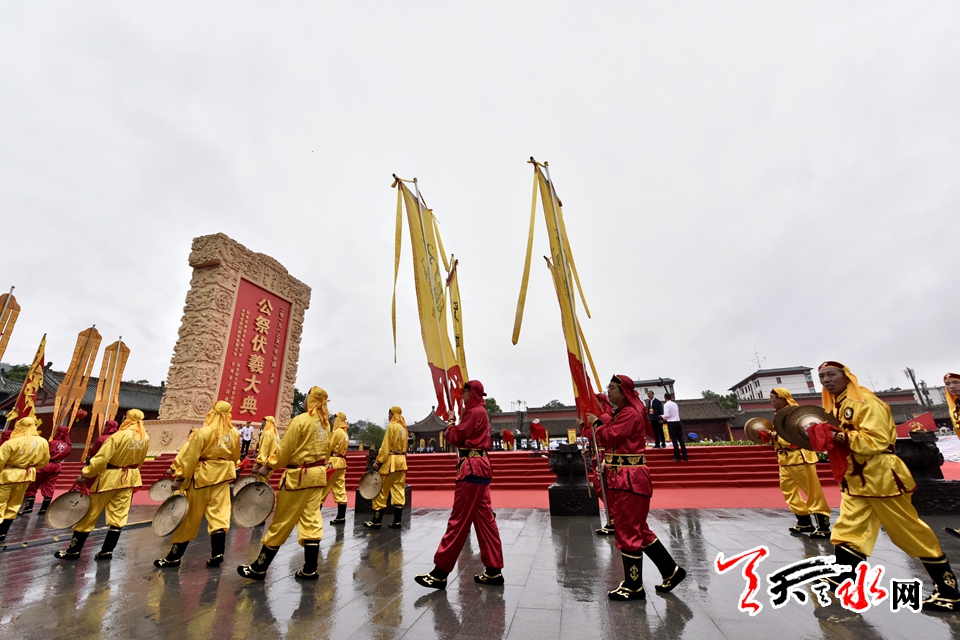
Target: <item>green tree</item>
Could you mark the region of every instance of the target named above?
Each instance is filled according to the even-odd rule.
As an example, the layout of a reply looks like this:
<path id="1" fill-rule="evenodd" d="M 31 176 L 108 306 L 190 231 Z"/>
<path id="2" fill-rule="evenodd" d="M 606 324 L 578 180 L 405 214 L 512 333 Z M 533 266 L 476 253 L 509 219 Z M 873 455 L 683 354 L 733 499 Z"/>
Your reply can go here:
<path id="1" fill-rule="evenodd" d="M 558 409 L 566 407 L 562 402 L 557 399 L 554 399 L 544 404 L 542 408 L 551 409 Z"/>
<path id="2" fill-rule="evenodd" d="M 12 366 L 4 372 L 5 377 L 9 380 L 14 382 L 23 383 L 29 370 L 29 365 L 23 364 Z"/>
<path id="3" fill-rule="evenodd" d="M 294 396 L 292 406 L 292 417 L 295 417 L 306 411 L 305 404 L 306 394 L 305 394 L 295 387 L 294 392 Z"/>
<path id="4" fill-rule="evenodd" d="M 711 390 L 706 390 L 701 392 L 702 397 L 705 399 L 718 399 L 723 408 L 733 411 L 739 410 L 739 403 L 736 394 L 732 392 L 726 395 L 721 395 Z"/>
<path id="5" fill-rule="evenodd" d="M 375 424 L 368 423 L 356 434 L 356 440 L 363 443 L 368 446 L 379 447 L 382 443 L 385 432 L 385 429 Z"/>
<path id="6" fill-rule="evenodd" d="M 488 396 L 485 400 L 485 404 L 486 408 L 489 413 L 502 413 L 502 410 L 495 399 L 495 398 Z"/>

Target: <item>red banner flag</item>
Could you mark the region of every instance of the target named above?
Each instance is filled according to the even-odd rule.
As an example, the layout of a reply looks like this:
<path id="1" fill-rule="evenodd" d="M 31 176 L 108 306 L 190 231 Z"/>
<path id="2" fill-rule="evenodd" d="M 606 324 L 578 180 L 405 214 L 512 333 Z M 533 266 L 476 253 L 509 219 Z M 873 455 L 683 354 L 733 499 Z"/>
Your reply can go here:
<path id="1" fill-rule="evenodd" d="M 44 334 L 32 364 L 28 372 L 15 405 L 6 416 L 8 423 L 18 418 L 35 416 L 35 406 L 37 393 L 43 382 L 45 346 L 46 340 L 46 334 Z"/>
<path id="2" fill-rule="evenodd" d="M 902 437 L 909 438 L 912 431 L 936 431 L 937 427 L 931 412 L 926 412 L 907 421 L 897 426 L 897 436 Z"/>

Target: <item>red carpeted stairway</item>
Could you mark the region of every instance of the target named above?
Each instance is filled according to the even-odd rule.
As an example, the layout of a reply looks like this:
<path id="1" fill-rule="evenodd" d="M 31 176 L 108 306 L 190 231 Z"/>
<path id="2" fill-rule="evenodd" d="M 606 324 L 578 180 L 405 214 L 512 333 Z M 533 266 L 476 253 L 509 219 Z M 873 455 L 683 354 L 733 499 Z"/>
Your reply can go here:
<path id="1" fill-rule="evenodd" d="M 690 462 L 673 462 L 671 449 L 647 450 L 647 462 L 657 489 L 676 489 L 722 487 L 777 487 L 779 483 L 776 456 L 771 448 L 760 446 L 729 446 L 725 447 L 689 447 Z M 493 490 L 539 490 L 548 488 L 556 479 L 550 471 L 545 453 L 515 452 L 490 452 L 494 475 Z M 407 483 L 420 490 L 453 491 L 457 458 L 455 454 L 433 453 L 408 455 Z M 146 462 L 141 471 L 144 487 L 148 487 L 166 472 L 175 456 L 168 454 Z M 353 492 L 365 470 L 368 452 L 348 452 L 347 489 Z M 78 462 L 64 463 L 57 489 L 67 490 L 78 475 L 82 464 Z M 823 485 L 834 484 L 827 464 L 816 466 Z M 272 481 L 275 487 L 281 474 L 275 474 Z"/>

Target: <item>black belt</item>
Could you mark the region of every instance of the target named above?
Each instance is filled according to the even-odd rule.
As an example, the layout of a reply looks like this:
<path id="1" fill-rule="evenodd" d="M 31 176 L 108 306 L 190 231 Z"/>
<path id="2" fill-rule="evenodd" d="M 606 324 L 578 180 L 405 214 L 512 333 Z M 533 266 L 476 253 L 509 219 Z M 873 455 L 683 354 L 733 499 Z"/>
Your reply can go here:
<path id="1" fill-rule="evenodd" d="M 458 453 L 460 458 L 479 458 L 486 457 L 487 453 L 486 450 L 480 449 L 458 449 Z"/>
<path id="2" fill-rule="evenodd" d="M 623 467 L 636 467 L 645 466 L 645 454 L 605 454 L 605 463 L 608 466 Z"/>
<path id="3" fill-rule="evenodd" d="M 390 455 L 397 455 L 404 456 L 408 455 L 404 452 L 390 451 Z"/>

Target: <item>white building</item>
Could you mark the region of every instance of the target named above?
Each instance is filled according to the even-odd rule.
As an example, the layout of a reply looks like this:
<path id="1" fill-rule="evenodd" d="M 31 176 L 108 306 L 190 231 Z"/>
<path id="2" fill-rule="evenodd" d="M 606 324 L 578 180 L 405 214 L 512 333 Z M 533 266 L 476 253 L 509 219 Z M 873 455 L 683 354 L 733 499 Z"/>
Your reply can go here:
<path id="1" fill-rule="evenodd" d="M 774 369 L 758 370 L 729 389 L 737 394 L 739 400 L 760 399 L 768 398 L 772 388 L 779 387 L 785 388 L 793 394 L 816 393 L 811 367 L 788 367 Z"/>

